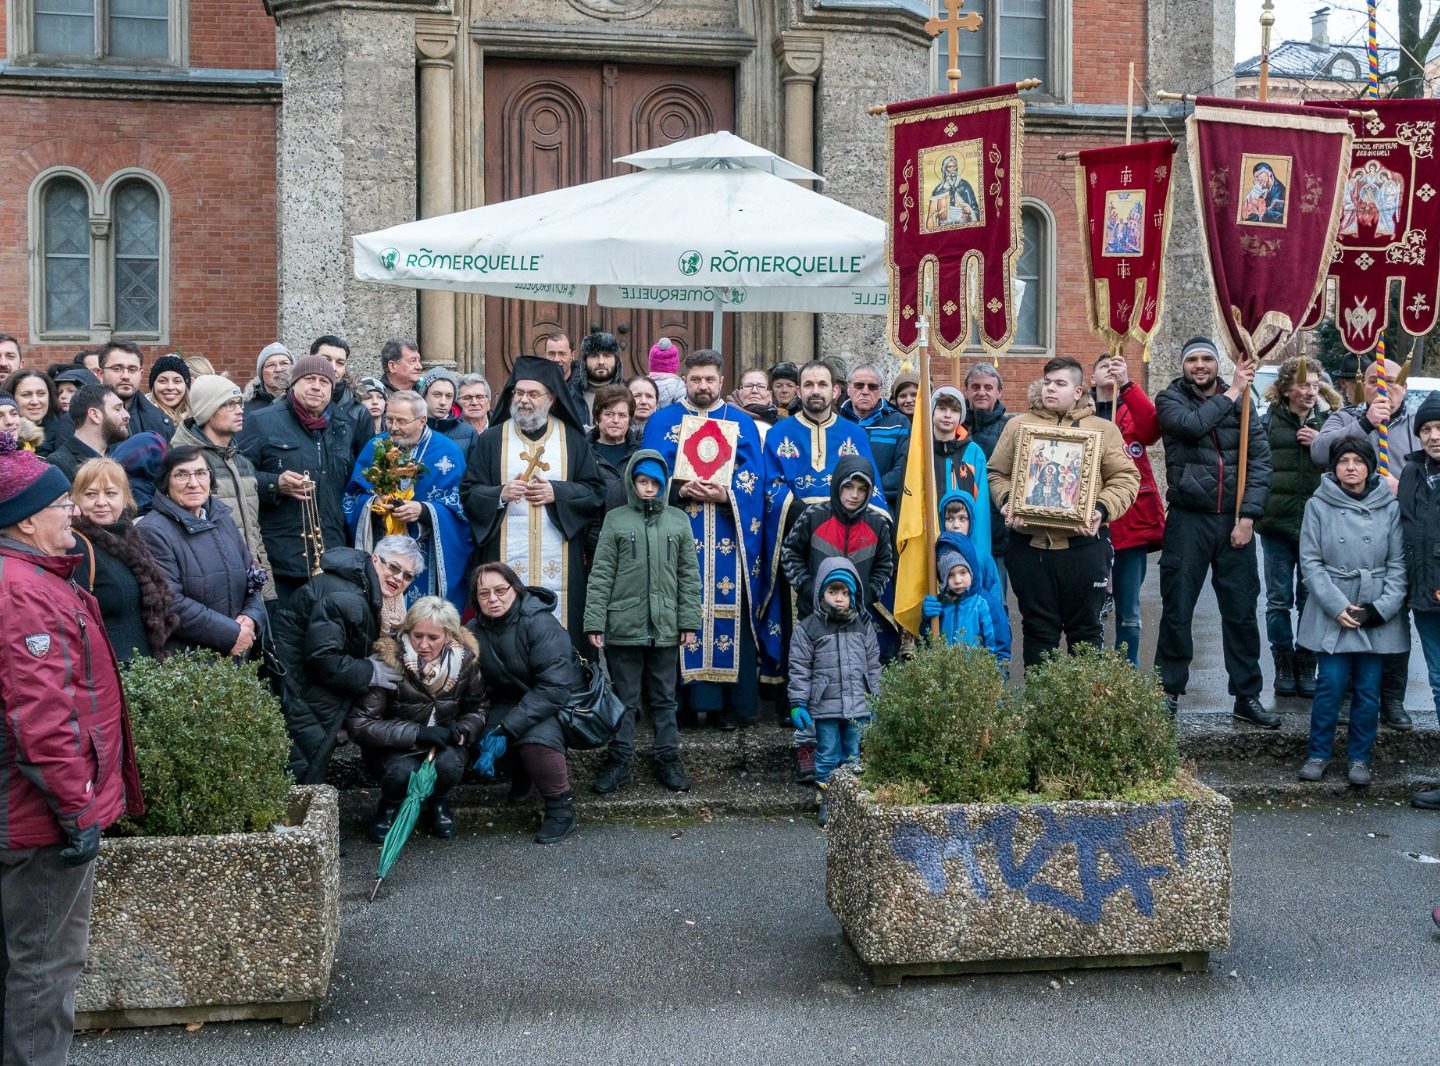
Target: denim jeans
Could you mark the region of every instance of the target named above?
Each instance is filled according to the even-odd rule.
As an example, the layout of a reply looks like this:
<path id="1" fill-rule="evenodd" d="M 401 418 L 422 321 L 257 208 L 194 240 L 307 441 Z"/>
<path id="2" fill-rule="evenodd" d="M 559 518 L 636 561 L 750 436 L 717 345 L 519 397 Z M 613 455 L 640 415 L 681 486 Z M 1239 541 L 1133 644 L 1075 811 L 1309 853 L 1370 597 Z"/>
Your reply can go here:
<path id="1" fill-rule="evenodd" d="M 1440 612 L 1416 610 L 1411 613 L 1415 629 L 1419 637 L 1427 668 L 1429 682 L 1436 707 L 1438 717 L 1440 717 Z"/>
<path id="2" fill-rule="evenodd" d="M 1299 572 L 1299 542 L 1283 535 L 1264 535 L 1260 537 L 1263 550 L 1266 605 L 1266 624 L 1268 641 L 1271 647 L 1286 650 L 1293 649 L 1294 641 L 1291 615 L 1292 609 L 1298 619 L 1309 596 Z"/>
<path id="3" fill-rule="evenodd" d="M 1119 550 L 1114 553 L 1111 576 L 1114 604 L 1116 650 L 1123 652 L 1133 666 L 1139 666 L 1141 619 L 1140 597 L 1148 563 L 1148 550 L 1144 545 Z"/>
<path id="4" fill-rule="evenodd" d="M 860 757 L 860 742 L 862 733 L 871 720 L 869 715 L 857 719 L 823 718 L 815 720 L 816 740 L 815 763 L 815 777 L 818 784 L 826 784 L 835 769 L 842 764 L 858 765 Z"/>
<path id="5" fill-rule="evenodd" d="M 1310 758 L 1329 759 L 1332 755 L 1339 707 L 1345 694 L 1353 689 L 1348 728 L 1347 756 L 1350 761 L 1369 761 L 1378 726 L 1380 693 L 1383 661 L 1380 655 L 1365 653 L 1334 654 L 1319 651 L 1316 690 L 1312 705 L 1308 754 Z"/>

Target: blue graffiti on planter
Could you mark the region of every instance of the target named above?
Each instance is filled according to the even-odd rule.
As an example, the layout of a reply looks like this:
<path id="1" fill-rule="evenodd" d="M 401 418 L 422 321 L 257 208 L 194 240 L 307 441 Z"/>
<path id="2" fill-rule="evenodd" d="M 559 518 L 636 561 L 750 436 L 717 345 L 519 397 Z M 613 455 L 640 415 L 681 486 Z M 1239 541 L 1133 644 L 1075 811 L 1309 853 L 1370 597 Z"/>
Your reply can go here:
<path id="1" fill-rule="evenodd" d="M 939 838 L 916 823 L 901 825 L 892 833 L 891 844 L 898 857 L 914 866 L 933 896 L 944 893 L 949 882 L 943 863 L 961 861 L 977 898 L 989 899 L 990 889 L 977 857 L 977 848 L 992 844 L 1001 877 L 1011 890 L 1023 890 L 1027 899 L 1062 910 L 1088 925 L 1099 921 L 1104 902 L 1112 895 L 1129 890 L 1138 914 L 1152 916 L 1154 900 L 1150 882 L 1169 874 L 1168 866 L 1142 866 L 1125 838 L 1126 832 L 1168 818 L 1177 868 L 1188 865 L 1184 834 L 1185 804 L 1179 800 L 1113 815 L 1059 815 L 1046 805 L 1030 809 L 1042 820 L 1043 832 L 1026 856 L 1017 860 L 1014 837 L 1021 810 L 1011 807 L 981 826 L 971 827 L 963 809 L 946 818 L 952 834 Z M 1036 880 L 1053 854 L 1068 846 L 1076 848 L 1081 894 L 1079 898 Z M 1111 877 L 1100 875 L 1101 854 L 1108 855 L 1115 872 Z"/>

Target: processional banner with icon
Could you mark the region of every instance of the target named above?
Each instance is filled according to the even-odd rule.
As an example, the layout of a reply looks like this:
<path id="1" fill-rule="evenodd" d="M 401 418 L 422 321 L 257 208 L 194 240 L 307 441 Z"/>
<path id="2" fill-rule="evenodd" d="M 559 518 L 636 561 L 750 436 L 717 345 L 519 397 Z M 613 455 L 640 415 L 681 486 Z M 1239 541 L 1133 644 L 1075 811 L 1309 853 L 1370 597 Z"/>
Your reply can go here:
<path id="1" fill-rule="evenodd" d="M 1436 155 L 1436 129 L 1440 116 L 1440 99 L 1366 100 L 1363 106 L 1376 114 L 1356 113 L 1354 101 L 1310 102 L 1305 105 L 1320 113 L 1339 109 L 1347 114 L 1353 140 L 1350 166 L 1343 180 L 1337 248 L 1327 273 L 1334 281 L 1334 318 L 1341 342 L 1352 353 L 1369 354 L 1389 324 L 1391 286 L 1398 286 L 1400 326 L 1410 335 L 1421 336 L 1434 329 L 1440 309 L 1440 250 L 1430 246 L 1440 239 L 1440 159 Z M 1326 315 L 1326 292 L 1322 289 L 1310 310 L 1303 328 L 1314 328 Z"/>
<path id="2" fill-rule="evenodd" d="M 1146 346 L 1160 324 L 1164 298 L 1163 262 L 1169 234 L 1171 182 L 1176 144 L 1171 140 L 1165 140 L 1080 151 L 1076 171 L 1077 195 L 1087 278 L 1086 293 L 1090 327 L 1104 340 L 1110 353 L 1120 355 L 1129 339 Z"/>
<path id="3" fill-rule="evenodd" d="M 980 342 L 988 351 L 1005 350 L 1013 338 L 1015 317 L 1013 273 L 1022 249 L 1021 204 L 1022 103 L 1013 84 L 887 105 L 887 188 L 890 201 L 887 264 L 890 279 L 889 340 L 896 353 L 913 353 L 921 346 L 920 319 L 926 315 L 928 294 L 931 348 L 953 357 L 969 344 L 973 322 Z M 933 273 L 933 291 L 924 291 L 925 274 Z"/>
<path id="4" fill-rule="evenodd" d="M 1215 309 L 1230 358 L 1260 361 L 1284 344 L 1304 320 L 1325 283 L 1340 222 L 1342 186 L 1350 170 L 1352 133 L 1345 116 L 1330 116 L 1308 107 L 1201 97 L 1187 121 L 1191 167 Z"/>

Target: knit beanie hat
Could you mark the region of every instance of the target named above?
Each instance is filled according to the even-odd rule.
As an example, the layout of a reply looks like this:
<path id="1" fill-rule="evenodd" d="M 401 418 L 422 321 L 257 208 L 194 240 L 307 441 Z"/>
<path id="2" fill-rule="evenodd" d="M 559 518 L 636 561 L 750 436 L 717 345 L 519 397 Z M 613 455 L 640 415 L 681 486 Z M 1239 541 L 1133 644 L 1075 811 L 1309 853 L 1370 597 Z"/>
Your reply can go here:
<path id="1" fill-rule="evenodd" d="M 942 586 L 947 582 L 950 571 L 956 566 L 965 565 L 968 569 L 968 564 L 961 553 L 947 547 L 940 550 L 937 556 L 937 574 Z"/>
<path id="2" fill-rule="evenodd" d="M 317 355 L 307 355 L 295 362 L 291 371 L 290 380 L 292 384 L 307 376 L 314 375 L 322 376 L 333 385 L 337 381 L 337 376 L 333 367 L 326 359 Z"/>
<path id="3" fill-rule="evenodd" d="M 59 468 L 50 465 L 30 451 L 20 448 L 14 435 L 0 432 L 0 529 L 8 528 L 34 515 L 69 492 L 70 482 Z"/>
<path id="4" fill-rule="evenodd" d="M 799 385 L 799 369 L 793 361 L 783 361 L 772 366 L 769 371 L 769 379 L 772 384 L 777 380 L 789 380 Z"/>
<path id="5" fill-rule="evenodd" d="M 191 412 L 197 426 L 204 426 L 223 405 L 231 400 L 242 396 L 240 388 L 232 382 L 219 375 L 201 375 L 195 379 L 190 388 L 189 401 Z"/>
<path id="6" fill-rule="evenodd" d="M 1429 394 L 1417 409 L 1414 418 L 1414 425 L 1417 432 L 1430 422 L 1440 421 L 1440 390 Z"/>
<path id="7" fill-rule="evenodd" d="M 153 390 L 157 377 L 162 373 L 171 372 L 178 373 L 189 387 L 192 382 L 191 373 L 187 364 L 178 356 L 172 353 L 162 356 L 153 364 L 148 377 L 150 388 Z"/>
<path id="8" fill-rule="evenodd" d="M 651 373 L 664 373 L 677 374 L 679 369 L 679 349 L 669 337 L 661 337 L 649 351 L 649 369 Z"/>
<path id="9" fill-rule="evenodd" d="M 645 458 L 636 463 L 631 474 L 631 480 L 640 475 L 647 476 L 659 482 L 663 492 L 669 477 L 663 461 L 653 458 Z"/>
<path id="10" fill-rule="evenodd" d="M 275 342 L 264 347 L 258 355 L 256 365 L 256 378 L 262 377 L 264 368 L 268 360 L 278 355 L 283 355 L 293 360 L 293 355 L 287 347 L 279 342 Z"/>
<path id="11" fill-rule="evenodd" d="M 0 407 L 9 407 L 18 410 L 18 404 L 14 397 L 10 393 L 4 392 L 0 392 Z"/>
<path id="12" fill-rule="evenodd" d="M 1219 351 L 1214 341 L 1209 338 L 1201 336 L 1196 336 L 1187 341 L 1182 348 L 1181 355 L 1182 362 L 1190 352 L 1206 351 L 1218 361 L 1219 357 Z"/>
<path id="13" fill-rule="evenodd" d="M 383 396 L 387 393 L 384 383 L 380 379 L 373 377 L 365 377 L 361 379 L 359 392 L 362 397 L 372 393 L 377 393 Z"/>
<path id="14" fill-rule="evenodd" d="M 918 372 L 912 371 L 903 371 L 897 374 L 893 382 L 890 394 L 891 402 L 895 402 L 901 389 L 909 384 L 918 388 L 920 380 Z"/>
<path id="15" fill-rule="evenodd" d="M 1340 459 L 1347 454 L 1356 454 L 1366 466 L 1369 474 L 1374 474 L 1377 468 L 1378 462 L 1376 451 L 1367 439 L 1342 438 L 1331 447 L 1329 459 L 1330 473 L 1334 473 Z"/>
<path id="16" fill-rule="evenodd" d="M 423 397 L 437 381 L 445 381 L 449 382 L 456 396 L 458 397 L 459 382 L 457 377 L 447 369 L 440 367 L 431 369 L 419 382 L 419 392 Z"/>
<path id="17" fill-rule="evenodd" d="M 843 584 L 849 591 L 853 602 L 858 596 L 858 585 L 855 575 L 849 569 L 841 568 L 833 571 L 827 575 L 825 587 L 829 587 L 836 584 Z"/>

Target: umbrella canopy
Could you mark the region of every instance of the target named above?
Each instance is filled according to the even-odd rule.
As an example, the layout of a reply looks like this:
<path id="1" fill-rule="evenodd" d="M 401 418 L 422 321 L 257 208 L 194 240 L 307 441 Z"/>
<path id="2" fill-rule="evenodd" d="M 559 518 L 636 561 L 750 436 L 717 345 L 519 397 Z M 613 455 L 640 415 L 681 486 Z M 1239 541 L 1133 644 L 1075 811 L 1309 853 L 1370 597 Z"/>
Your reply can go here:
<path id="1" fill-rule="evenodd" d="M 887 303 L 884 223 L 847 205 L 789 182 L 786 177 L 815 178 L 813 173 L 729 133 L 716 133 L 618 159 L 642 168 L 638 172 L 398 226 L 354 238 L 355 273 L 358 279 L 395 285 L 580 304 L 594 298 L 604 307 L 674 307 L 682 310 L 813 311 L 885 314 Z"/>
<path id="2" fill-rule="evenodd" d="M 433 793 L 437 777 L 434 761 L 436 750 L 432 748 L 427 757 L 411 775 L 407 789 L 407 794 L 381 846 L 376 879 L 371 896 L 371 902 L 375 899 L 383 880 L 393 867 L 416 824 L 424 801 Z"/>

